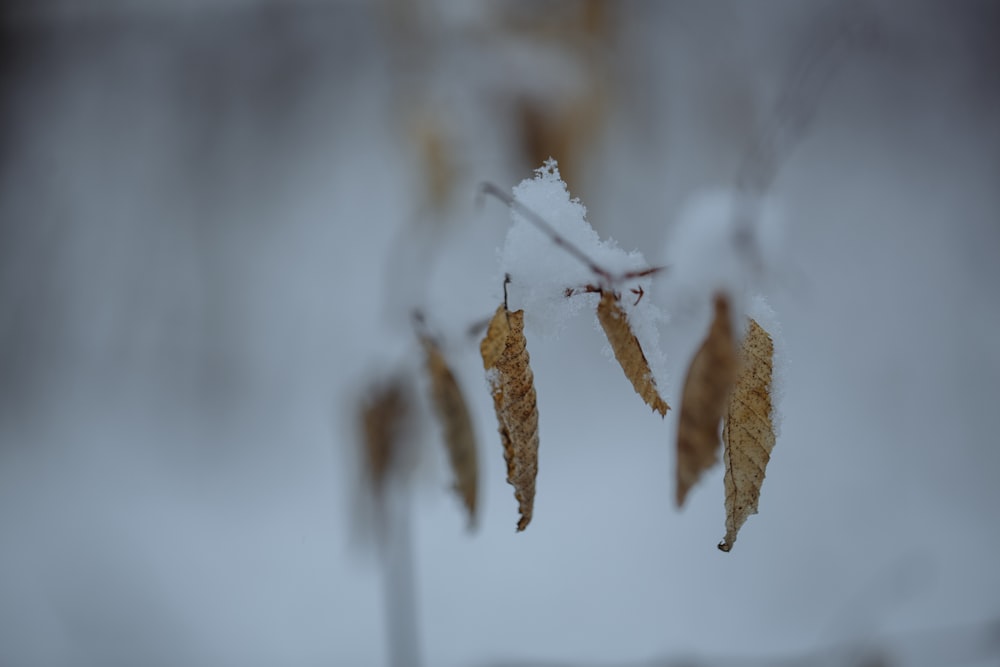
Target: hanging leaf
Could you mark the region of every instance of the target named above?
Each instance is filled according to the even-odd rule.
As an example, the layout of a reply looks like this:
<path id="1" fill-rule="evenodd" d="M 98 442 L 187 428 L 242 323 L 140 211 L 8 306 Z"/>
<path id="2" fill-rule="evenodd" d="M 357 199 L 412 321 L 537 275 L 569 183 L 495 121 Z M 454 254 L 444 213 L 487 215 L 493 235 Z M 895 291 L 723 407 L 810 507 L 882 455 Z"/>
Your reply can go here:
<path id="1" fill-rule="evenodd" d="M 391 470 L 400 463 L 401 453 L 399 449 L 405 423 L 411 414 L 411 407 L 407 390 L 401 378 L 395 378 L 384 384 L 373 387 L 361 407 L 360 421 L 364 438 L 364 466 L 369 482 L 376 497 L 380 496 Z"/>
<path id="2" fill-rule="evenodd" d="M 442 427 L 443 437 L 455 479 L 454 488 L 468 512 L 470 529 L 475 525 L 478 487 L 478 465 L 474 426 L 463 394 L 440 348 L 431 337 L 422 334 L 421 341 L 426 353 L 426 366 L 430 380 L 432 405 L 436 416 Z"/>
<path id="3" fill-rule="evenodd" d="M 426 112 L 417 115 L 411 125 L 411 134 L 421 160 L 419 172 L 423 179 L 426 200 L 433 211 L 442 212 L 446 210 L 453 197 L 457 173 L 453 143 L 442 126 L 438 116 Z"/>
<path id="4" fill-rule="evenodd" d="M 495 368 L 506 348 L 510 329 L 507 307 L 502 303 L 497 309 L 487 326 L 486 334 L 480 344 L 480 349 L 485 369 L 488 371 Z"/>
<path id="5" fill-rule="evenodd" d="M 691 362 L 683 389 L 677 441 L 677 476 L 676 499 L 678 507 L 682 507 L 688 492 L 704 472 L 716 463 L 720 441 L 719 430 L 731 389 L 735 380 L 737 368 L 737 356 L 727 298 L 721 293 L 714 296 L 714 315 L 707 336 Z"/>
<path id="6" fill-rule="evenodd" d="M 523 328 L 524 324 L 524 310 L 510 312 L 504 303 L 497 309 L 480 347 L 495 406 L 507 469 L 507 482 L 513 486 L 521 515 L 517 527 L 518 532 L 524 530 L 532 519 L 537 471 L 539 436 L 536 397 Z"/>
<path id="7" fill-rule="evenodd" d="M 647 360 L 638 341 L 631 328 L 626 314 L 617 295 L 611 289 L 603 289 L 597 311 L 597 316 L 616 358 L 635 391 L 653 410 L 664 416 L 669 409 L 668 405 L 659 394 Z"/>
<path id="8" fill-rule="evenodd" d="M 729 404 L 729 411 L 723 431 L 725 474 L 726 535 L 717 547 L 724 552 L 730 551 L 736 539 L 738 531 L 750 515 L 757 513 L 760 491 L 775 440 L 773 417 L 772 387 L 774 346 L 771 336 L 751 317 L 740 351 L 739 371 Z"/>

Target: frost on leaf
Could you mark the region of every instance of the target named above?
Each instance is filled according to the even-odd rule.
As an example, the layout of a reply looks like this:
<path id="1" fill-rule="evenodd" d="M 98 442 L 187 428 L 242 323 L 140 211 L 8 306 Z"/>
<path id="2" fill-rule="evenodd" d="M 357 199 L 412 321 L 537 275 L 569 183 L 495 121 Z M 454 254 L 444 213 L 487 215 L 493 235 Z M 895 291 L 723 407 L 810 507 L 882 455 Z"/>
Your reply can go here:
<path id="1" fill-rule="evenodd" d="M 610 290 L 603 290 L 597 310 L 597 316 L 616 358 L 637 394 L 655 411 L 663 417 L 670 408 L 659 394 L 646 357 L 630 326 L 627 315 L 621 305 L 619 298 Z"/>
<path id="2" fill-rule="evenodd" d="M 537 471 L 539 436 L 536 397 L 524 333 L 524 310 L 510 312 L 503 303 L 497 310 L 490 323 L 480 348 L 491 389 L 507 468 L 507 482 L 513 486 L 521 517 L 516 527 L 518 531 L 524 530 L 532 519 Z"/>
<path id="3" fill-rule="evenodd" d="M 445 444 L 455 479 L 454 488 L 468 512 L 470 528 L 475 525 L 478 487 L 478 465 L 474 426 L 463 394 L 439 346 L 428 336 L 420 336 L 426 355 L 426 366 L 430 381 L 432 403 L 435 415 L 441 425 Z"/>
<path id="4" fill-rule="evenodd" d="M 678 507 L 682 507 L 688 492 L 704 472 L 715 464 L 720 441 L 719 429 L 737 372 L 737 353 L 734 340 L 728 299 L 720 292 L 714 296 L 714 316 L 707 335 L 691 362 L 683 389 L 677 441 L 677 476 L 676 499 Z"/>
<path id="5" fill-rule="evenodd" d="M 726 535 L 717 547 L 724 552 L 730 551 L 736 539 L 738 531 L 750 515 L 757 513 L 758 500 L 766 469 L 775 441 L 772 395 L 773 361 L 774 348 L 772 337 L 751 317 L 740 352 L 738 377 L 729 402 L 729 411 L 723 431 L 725 474 Z"/>

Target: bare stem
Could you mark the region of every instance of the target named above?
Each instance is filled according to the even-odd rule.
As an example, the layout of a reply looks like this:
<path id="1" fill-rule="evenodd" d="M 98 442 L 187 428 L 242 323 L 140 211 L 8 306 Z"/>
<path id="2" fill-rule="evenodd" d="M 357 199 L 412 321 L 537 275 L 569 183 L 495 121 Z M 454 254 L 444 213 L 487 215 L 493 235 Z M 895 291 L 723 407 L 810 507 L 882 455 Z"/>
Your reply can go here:
<path id="1" fill-rule="evenodd" d="M 388 639 L 389 667 L 419 667 L 422 663 L 419 642 L 415 580 L 410 520 L 410 491 L 408 483 L 398 479 L 398 484 L 386 489 L 384 510 L 386 531 L 383 546 L 383 557 L 386 617 Z"/>

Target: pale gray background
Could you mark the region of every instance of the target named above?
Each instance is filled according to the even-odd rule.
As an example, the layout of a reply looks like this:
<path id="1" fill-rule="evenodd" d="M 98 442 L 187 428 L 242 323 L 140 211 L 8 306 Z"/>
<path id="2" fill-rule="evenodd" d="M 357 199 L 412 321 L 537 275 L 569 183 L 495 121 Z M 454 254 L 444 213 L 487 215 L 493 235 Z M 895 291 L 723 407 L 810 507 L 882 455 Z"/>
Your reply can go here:
<path id="1" fill-rule="evenodd" d="M 760 503 L 730 555 L 715 550 L 723 531 L 721 469 L 695 489 L 683 513 L 673 509 L 673 414 L 655 419 L 604 355 L 600 333 L 584 318 L 558 340 L 529 340 L 537 378 L 543 447 L 535 519 L 525 534 L 514 534 L 516 515 L 475 344 L 461 337 L 466 325 L 491 313 L 499 294 L 495 257 L 507 220 L 499 203 L 477 211 L 472 200 L 479 180 L 510 188 L 535 167 L 518 157 L 502 97 L 519 88 L 558 90 L 560 74 L 517 45 L 478 36 L 490 5 L 425 3 L 423 62 L 398 62 L 378 2 L 17 2 L 4 5 L 0 56 L 0 665 L 380 665 L 386 657 L 380 574 L 371 551 L 352 540 L 352 407 L 371 369 L 390 366 L 410 341 L 403 310 L 418 304 L 444 335 L 477 419 L 484 461 L 481 530 L 467 534 L 434 438 L 418 475 L 413 524 L 422 647 L 426 665 L 636 664 L 690 658 L 694 664 L 744 664 L 843 644 L 900 651 L 897 664 L 995 664 L 997 646 L 981 648 L 976 628 L 1000 618 L 999 450 L 995 431 L 1000 379 L 1000 94 L 993 2 L 878 2 L 867 5 L 879 27 L 876 39 L 842 65 L 804 139 L 789 155 L 773 188 L 789 212 L 788 272 L 771 294 L 786 340 L 785 418 Z M 739 159 L 816 24 L 836 15 L 826 4 L 785 1 L 693 3 L 624 2 L 615 7 L 614 44 L 601 55 L 614 101 L 577 185 L 595 228 L 656 262 L 677 209 L 694 187 L 731 184 Z M 431 98 L 460 156 L 453 206 L 439 223 L 421 207 L 420 161 L 405 129 L 407 104 Z"/>

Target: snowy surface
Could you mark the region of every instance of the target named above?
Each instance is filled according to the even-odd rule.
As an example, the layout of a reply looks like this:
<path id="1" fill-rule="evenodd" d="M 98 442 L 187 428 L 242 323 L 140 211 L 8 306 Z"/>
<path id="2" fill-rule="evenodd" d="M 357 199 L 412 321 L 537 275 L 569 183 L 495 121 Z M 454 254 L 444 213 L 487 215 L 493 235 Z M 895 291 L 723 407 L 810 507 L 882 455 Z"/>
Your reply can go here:
<path id="1" fill-rule="evenodd" d="M 501 297 L 499 253 L 512 222 L 503 206 L 474 207 L 477 182 L 513 188 L 537 168 L 511 155 L 516 142 L 503 103 L 477 96 L 490 40 L 455 37 L 441 57 L 456 63 L 445 103 L 462 146 L 453 207 L 437 221 L 418 209 L 421 175 L 400 118 L 399 82 L 382 50 L 383 32 L 367 3 L 306 4 L 298 13 L 229 11 L 176 19 L 161 5 L 156 18 L 3 26 L 24 67 L 4 69 L 4 157 L 0 191 L 0 665 L 384 665 L 386 652 L 380 567 L 352 538 L 353 407 L 369 377 L 416 353 L 408 309 L 418 305 L 443 341 L 471 404 L 483 452 L 480 531 L 468 535 L 432 428 L 411 504 L 421 645 L 426 665 L 623 665 L 688 658 L 722 665 L 892 637 L 938 637 L 930 631 L 1000 618 L 999 450 L 993 421 L 1000 383 L 999 225 L 1000 101 L 985 62 L 997 62 L 984 3 L 960 11 L 940 2 L 887 8 L 881 50 L 837 77 L 804 141 L 791 154 L 769 193 L 785 212 L 783 240 L 762 287 L 780 322 L 785 352 L 783 422 L 759 505 L 731 554 L 715 549 L 724 528 L 721 466 L 694 490 L 683 513 L 672 508 L 676 414 L 652 417 L 613 363 L 600 356 L 604 336 L 592 323 L 593 294 L 561 298 L 555 283 L 594 280 L 586 268 L 527 226 L 521 260 L 534 251 L 542 264 L 512 271 L 515 290 L 530 286 L 530 270 L 558 273 L 547 308 L 580 308 L 555 335 L 528 332 L 541 418 L 540 474 L 533 524 L 520 535 L 477 345 L 467 328 L 493 313 Z M 665 264 L 685 206 L 698 192 L 730 190 L 749 130 L 765 118 L 810 8 L 783 2 L 768 10 L 728 1 L 720 4 L 622 3 L 607 64 L 616 83 L 605 127 L 572 189 L 600 237 Z M 658 323 L 671 399 L 706 321 L 681 307 Z M 542 184 L 523 186 L 525 201 L 557 225 L 570 196 Z M 670 271 L 653 279 L 640 305 L 672 308 Z M 386 268 L 423 234 L 428 238 L 411 270 Z M 915 665 L 948 664 L 934 652 L 909 652 Z M 609 270 L 641 262 L 608 250 Z"/>

